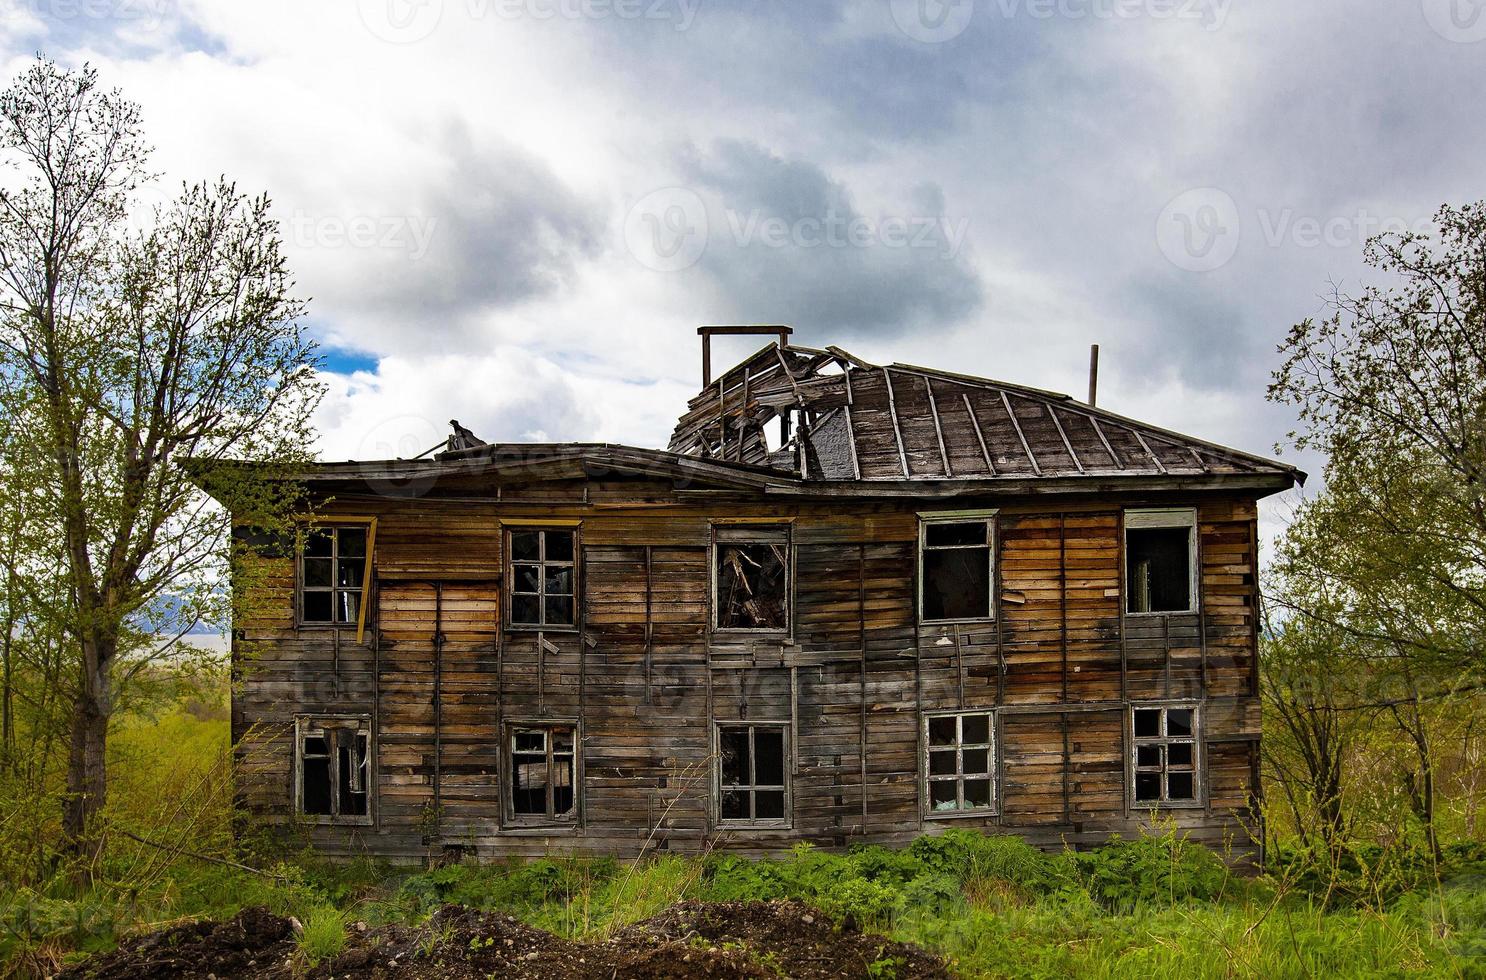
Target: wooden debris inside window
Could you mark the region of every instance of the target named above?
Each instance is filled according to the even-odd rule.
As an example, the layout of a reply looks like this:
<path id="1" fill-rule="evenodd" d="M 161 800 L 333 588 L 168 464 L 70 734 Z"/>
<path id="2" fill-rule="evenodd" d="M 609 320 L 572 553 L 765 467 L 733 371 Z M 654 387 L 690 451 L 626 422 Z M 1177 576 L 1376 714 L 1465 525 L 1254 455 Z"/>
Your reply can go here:
<path id="1" fill-rule="evenodd" d="M 573 815 L 576 804 L 575 782 L 576 750 L 574 728 L 570 725 L 512 727 L 508 741 L 509 803 L 511 816 L 518 821 L 524 818 L 560 819 Z"/>
<path id="2" fill-rule="evenodd" d="M 298 772 L 299 776 L 298 811 L 305 816 L 327 818 L 332 821 L 342 818 L 363 818 L 367 816 L 370 778 L 370 723 L 367 717 L 353 719 L 333 718 L 299 718 L 297 723 Z"/>
<path id="3" fill-rule="evenodd" d="M 715 553 L 715 627 L 720 630 L 786 631 L 789 627 L 790 555 L 787 529 L 772 528 L 750 529 L 718 529 Z"/>

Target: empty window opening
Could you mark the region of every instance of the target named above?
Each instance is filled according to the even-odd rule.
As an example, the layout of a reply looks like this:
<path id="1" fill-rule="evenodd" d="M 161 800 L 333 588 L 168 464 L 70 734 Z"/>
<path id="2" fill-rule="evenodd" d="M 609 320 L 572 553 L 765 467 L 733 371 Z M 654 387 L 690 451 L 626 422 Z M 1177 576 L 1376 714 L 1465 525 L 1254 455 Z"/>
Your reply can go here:
<path id="1" fill-rule="evenodd" d="M 316 529 L 307 534 L 300 560 L 301 622 L 308 624 L 355 625 L 358 621 L 367 566 L 367 527 L 359 526 Z"/>
<path id="2" fill-rule="evenodd" d="M 962 714 L 929 716 L 926 720 L 928 808 L 931 816 L 993 809 L 994 723 L 991 713 L 966 713 Z"/>
<path id="3" fill-rule="evenodd" d="M 991 518 L 971 520 L 925 520 L 921 525 L 921 590 L 920 617 L 922 622 L 949 622 L 986 619 L 992 616 L 991 591 L 992 587 L 993 535 Z"/>
<path id="4" fill-rule="evenodd" d="M 297 720 L 297 735 L 299 786 L 298 811 L 303 815 L 333 820 L 365 818 L 369 812 L 370 754 L 370 718 L 344 719 L 302 718 Z"/>
<path id="5" fill-rule="evenodd" d="M 785 727 L 778 725 L 740 725 L 718 726 L 719 784 L 719 817 L 722 822 L 747 822 L 786 823 L 788 813 L 787 752 Z"/>
<path id="6" fill-rule="evenodd" d="M 1171 511 L 1127 512 L 1125 531 L 1127 611 L 1133 613 L 1182 612 L 1194 610 L 1193 580 L 1195 531 L 1195 515 L 1190 510 Z"/>
<path id="7" fill-rule="evenodd" d="M 1197 771 L 1196 709 L 1189 707 L 1132 708 L 1132 720 L 1134 739 L 1134 797 L 1137 804 L 1146 805 L 1193 803 L 1198 799 Z"/>
<path id="8" fill-rule="evenodd" d="M 571 816 L 575 811 L 576 798 L 575 787 L 576 752 L 575 730 L 571 725 L 519 727 L 509 730 L 509 811 L 516 819 L 529 818 L 559 819 Z"/>
<path id="9" fill-rule="evenodd" d="M 576 534 L 570 530 L 532 530 L 512 530 L 509 536 L 510 621 L 513 625 L 543 627 L 573 627 L 576 623 Z"/>
<path id="10" fill-rule="evenodd" d="M 750 529 L 719 529 L 716 536 L 714 580 L 715 584 L 715 628 L 722 630 L 754 630 L 785 631 L 789 626 L 790 558 L 788 529 Z"/>

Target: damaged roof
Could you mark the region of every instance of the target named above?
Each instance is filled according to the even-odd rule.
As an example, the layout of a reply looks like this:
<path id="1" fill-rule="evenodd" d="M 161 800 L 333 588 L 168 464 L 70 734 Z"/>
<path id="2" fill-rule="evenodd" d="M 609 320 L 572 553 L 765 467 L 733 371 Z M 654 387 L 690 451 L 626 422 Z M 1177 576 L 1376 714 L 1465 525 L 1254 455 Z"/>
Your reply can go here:
<path id="1" fill-rule="evenodd" d="M 693 399 L 673 432 L 669 451 L 713 460 L 774 467 L 807 481 L 1012 481 L 1103 478 L 1266 478 L 1259 482 L 1289 485 L 1306 476 L 1292 466 L 1123 417 L 1055 392 L 907 364 L 873 365 L 835 346 L 823 350 L 771 344 L 720 376 Z"/>
<path id="2" fill-rule="evenodd" d="M 1272 493 L 1305 481 L 1305 474 L 1289 465 L 1126 418 L 1059 393 L 906 364 L 873 365 L 841 349 L 770 344 L 707 385 L 689 404 L 665 450 L 596 443 L 487 444 L 456 422 L 444 451 L 409 459 L 315 463 L 291 477 L 326 493 L 412 496 L 483 492 L 484 487 L 614 476 L 669 480 L 678 491 L 779 496 L 969 496 L 986 493 L 1073 493 L 1160 489 L 1241 489 Z M 198 482 L 211 493 L 213 484 L 252 462 L 199 460 L 188 462 Z"/>

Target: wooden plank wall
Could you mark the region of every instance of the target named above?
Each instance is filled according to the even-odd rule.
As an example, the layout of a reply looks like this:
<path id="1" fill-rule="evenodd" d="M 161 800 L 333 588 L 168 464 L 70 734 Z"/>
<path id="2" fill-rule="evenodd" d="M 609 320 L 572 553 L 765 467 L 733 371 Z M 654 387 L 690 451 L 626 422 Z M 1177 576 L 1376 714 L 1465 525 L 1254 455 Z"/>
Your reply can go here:
<path id="1" fill-rule="evenodd" d="M 1122 506 L 1186 501 L 1001 501 L 997 525 L 998 616 L 991 624 L 919 628 L 915 616 L 917 516 L 923 502 L 789 504 L 683 500 L 665 485 L 614 481 L 505 489 L 498 501 L 337 500 L 341 513 L 378 517 L 373 608 L 364 644 L 349 630 L 294 630 L 292 560 L 265 560 L 257 611 L 234 635 L 239 684 L 232 717 L 243 803 L 272 822 L 292 823 L 292 724 L 297 713 L 364 713 L 374 720 L 376 777 L 373 827 L 301 827 L 325 852 L 419 860 L 455 843 L 484 856 L 576 851 L 633 854 L 647 849 L 768 851 L 805 839 L 830 847 L 862 839 L 897 844 L 953 824 L 1024 835 L 1040 846 L 1089 845 L 1150 825 L 1150 814 L 1131 809 L 1126 786 L 1127 713 L 1131 701 L 1195 700 L 1203 706 L 1208 804 L 1168 814 L 1177 826 L 1208 842 L 1245 851 L 1257 762 L 1255 506 L 1229 496 L 1198 500 L 1202 610 L 1192 615 L 1129 617 L 1121 614 Z M 737 640 L 708 635 L 710 521 L 744 516 L 793 521 L 795 629 L 791 637 Z M 582 629 L 537 633 L 500 629 L 501 521 L 582 520 Z M 743 720 L 791 722 L 792 824 L 787 830 L 719 829 L 711 794 L 713 721 Z M 572 720 L 581 726 L 579 820 L 572 828 L 502 828 L 499 726 L 520 719 Z M 919 798 L 921 712 L 955 708 L 997 710 L 999 813 L 952 821 L 925 819 Z"/>

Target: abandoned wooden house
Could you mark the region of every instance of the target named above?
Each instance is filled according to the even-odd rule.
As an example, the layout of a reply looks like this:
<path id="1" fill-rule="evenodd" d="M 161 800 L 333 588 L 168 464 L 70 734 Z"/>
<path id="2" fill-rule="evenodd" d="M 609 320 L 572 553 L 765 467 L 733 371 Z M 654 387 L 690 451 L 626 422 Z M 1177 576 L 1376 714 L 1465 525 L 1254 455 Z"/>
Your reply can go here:
<path id="1" fill-rule="evenodd" d="M 323 851 L 411 860 L 437 856 L 787 847 L 798 841 L 899 843 L 949 825 L 1020 834 L 1039 846 L 1092 845 L 1162 820 L 1240 855 L 1253 849 L 1259 754 L 1256 501 L 1304 479 L 1293 467 L 1131 420 L 1061 394 L 906 364 L 872 365 L 840 349 L 791 346 L 787 327 L 777 341 L 713 379 L 689 402 L 666 451 L 597 444 L 484 444 L 463 428 L 431 458 L 318 464 L 302 477 L 318 509 L 298 555 L 265 550 L 252 613 L 235 626 L 233 728 L 242 801 L 266 820 L 302 828 Z"/>

